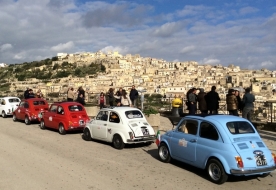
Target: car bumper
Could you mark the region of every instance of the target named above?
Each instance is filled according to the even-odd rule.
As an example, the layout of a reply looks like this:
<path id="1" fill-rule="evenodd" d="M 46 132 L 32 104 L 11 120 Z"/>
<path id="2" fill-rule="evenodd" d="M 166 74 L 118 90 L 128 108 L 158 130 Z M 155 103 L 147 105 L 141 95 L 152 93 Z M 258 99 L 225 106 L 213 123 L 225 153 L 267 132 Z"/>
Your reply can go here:
<path id="1" fill-rule="evenodd" d="M 155 135 L 154 137 L 144 137 L 131 139 L 127 139 L 127 143 L 132 144 L 133 143 L 137 143 L 150 142 L 154 142 L 156 139 Z"/>
<path id="2" fill-rule="evenodd" d="M 249 175 L 261 173 L 266 173 L 271 172 L 276 169 L 276 166 L 271 166 L 273 167 L 268 167 L 256 169 L 245 169 L 243 170 L 231 169 L 230 172 L 232 175 Z"/>
<path id="3" fill-rule="evenodd" d="M 75 131 L 82 130 L 82 132 L 85 126 L 69 126 L 67 130 L 70 131 Z"/>

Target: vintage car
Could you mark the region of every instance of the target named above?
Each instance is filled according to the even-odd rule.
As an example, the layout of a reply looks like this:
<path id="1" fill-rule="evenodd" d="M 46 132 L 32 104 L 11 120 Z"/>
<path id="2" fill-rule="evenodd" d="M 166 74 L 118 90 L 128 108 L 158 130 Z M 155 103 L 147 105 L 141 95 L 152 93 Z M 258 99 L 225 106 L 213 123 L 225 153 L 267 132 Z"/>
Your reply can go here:
<path id="1" fill-rule="evenodd" d="M 24 120 L 25 124 L 28 125 L 32 123 L 30 122 L 36 121 L 40 121 L 40 119 L 38 115 L 41 111 L 45 111 L 48 110 L 48 104 L 46 100 L 39 98 L 28 98 L 30 99 L 25 99 L 21 101 L 18 107 L 13 113 L 13 121 L 22 120 Z"/>
<path id="2" fill-rule="evenodd" d="M 108 142 L 112 142 L 114 148 L 119 149 L 123 149 L 126 143 L 127 144 L 142 143 L 146 143 L 151 144 L 155 139 L 155 133 L 153 129 L 149 123 L 148 123 L 143 114 L 139 109 L 130 107 L 112 107 L 108 108 L 102 108 L 94 119 L 87 123 L 83 133 L 83 138 L 86 140 L 96 139 Z"/>
<path id="3" fill-rule="evenodd" d="M 172 130 L 168 131 L 161 136 L 158 148 L 158 153 L 161 161 L 165 162 L 169 162 L 172 158 L 186 163 L 202 169 L 206 169 L 208 175 L 211 181 L 217 184 L 221 184 L 227 181 L 229 175 L 243 176 L 250 175 L 259 175 L 266 176 L 275 169 L 276 157 L 267 147 L 252 124 L 247 120 L 236 116 L 224 115 L 208 115 L 206 116 L 187 116 L 181 119 L 177 126 Z"/>
<path id="4" fill-rule="evenodd" d="M 48 128 L 57 129 L 58 131 L 61 135 L 65 135 L 67 130 L 68 131 L 74 131 L 78 130 L 82 131 L 84 129 L 86 122 L 90 121 L 90 119 L 85 109 L 80 103 L 74 102 L 56 102 L 51 105 L 48 111 L 44 112 L 41 112 L 41 116 L 40 127 L 42 129 Z"/>
<path id="5" fill-rule="evenodd" d="M 2 117 L 5 118 L 8 116 L 9 116 L 13 115 L 13 111 L 17 108 L 20 102 L 20 99 L 17 97 L 3 97 L 1 98 L 0 99 L 0 112 Z"/>

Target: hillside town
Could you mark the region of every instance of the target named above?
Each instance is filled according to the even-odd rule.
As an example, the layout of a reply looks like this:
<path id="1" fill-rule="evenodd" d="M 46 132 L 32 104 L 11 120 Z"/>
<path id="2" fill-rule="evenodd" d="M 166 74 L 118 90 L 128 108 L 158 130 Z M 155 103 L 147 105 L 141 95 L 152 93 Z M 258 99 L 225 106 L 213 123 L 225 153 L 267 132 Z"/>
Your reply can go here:
<path id="1" fill-rule="evenodd" d="M 167 62 L 166 60 L 147 57 L 142 57 L 138 54 L 134 55 L 128 54 L 122 55 L 117 52 L 109 52 L 106 54 L 100 51 L 93 53 L 88 52 L 71 54 L 63 53 L 57 53 L 57 61 L 52 61 L 52 67 L 57 64 L 61 64 L 65 62 L 79 66 L 92 64 L 92 62 L 103 64 L 106 68 L 105 73 L 100 73 L 92 76 L 74 77 L 70 76 L 58 79 L 49 79 L 46 83 L 36 78 L 32 78 L 25 81 L 19 81 L 15 78 L 11 81 L 10 92 L 14 92 L 18 90 L 24 91 L 28 86 L 35 91 L 39 89 L 47 98 L 47 94 L 55 92 L 62 94 L 67 92 L 68 87 L 73 87 L 76 91 L 79 86 L 82 86 L 88 94 L 98 94 L 101 92 L 107 92 L 110 87 L 117 89 L 121 87 L 127 90 L 131 89 L 131 85 L 136 85 L 137 90 L 142 90 L 149 94 L 155 93 L 163 95 L 165 97 L 179 97 L 184 98 L 187 91 L 193 87 L 206 89 L 204 91 L 210 91 L 211 86 L 215 86 L 222 99 L 224 99 L 229 88 L 237 87 L 242 89 L 247 87 L 251 87 L 252 91 L 255 95 L 257 100 L 264 101 L 271 99 L 275 99 L 276 93 L 274 93 L 276 88 L 276 71 L 270 71 L 265 69 L 259 70 L 246 70 L 232 64 L 227 67 L 220 65 L 199 65 L 196 61 L 172 62 Z M 46 66 L 35 68 L 41 70 Z"/>

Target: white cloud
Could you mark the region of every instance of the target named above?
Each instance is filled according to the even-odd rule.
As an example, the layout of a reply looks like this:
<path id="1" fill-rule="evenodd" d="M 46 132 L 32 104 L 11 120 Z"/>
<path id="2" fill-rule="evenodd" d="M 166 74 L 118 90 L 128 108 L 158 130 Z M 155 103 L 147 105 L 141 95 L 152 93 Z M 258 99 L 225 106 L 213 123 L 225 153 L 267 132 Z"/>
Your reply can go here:
<path id="1" fill-rule="evenodd" d="M 50 48 L 51 50 L 57 52 L 61 52 L 63 51 L 72 49 L 74 46 L 74 42 L 70 41 L 66 43 L 61 43 L 57 45 Z"/>
<path id="2" fill-rule="evenodd" d="M 220 64 L 220 60 L 219 59 L 215 59 L 205 58 L 201 61 L 200 62 L 204 64 L 208 64 L 213 65 Z"/>
<path id="3" fill-rule="evenodd" d="M 0 46 L 0 52 L 2 52 L 13 48 L 14 47 L 10 44 L 4 44 Z"/>
<path id="4" fill-rule="evenodd" d="M 240 14 L 243 15 L 254 13 L 259 11 L 259 9 L 252 7 L 243 7 L 245 8 L 241 8 L 239 11 Z"/>
<path id="5" fill-rule="evenodd" d="M 188 53 L 196 50 L 195 46 L 187 46 L 183 48 L 180 52 L 186 54 L 184 53 Z"/>

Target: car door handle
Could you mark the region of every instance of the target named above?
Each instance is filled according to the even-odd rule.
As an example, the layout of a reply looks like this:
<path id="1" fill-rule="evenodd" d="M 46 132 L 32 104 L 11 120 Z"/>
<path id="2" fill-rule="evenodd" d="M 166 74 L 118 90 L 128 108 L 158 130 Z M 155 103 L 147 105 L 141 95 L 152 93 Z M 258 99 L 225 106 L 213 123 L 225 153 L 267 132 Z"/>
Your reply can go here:
<path id="1" fill-rule="evenodd" d="M 104 126 L 107 126 L 107 124 L 104 124 Z"/>
<path id="2" fill-rule="evenodd" d="M 194 143 L 198 141 L 196 139 L 192 139 L 191 138 L 190 142 Z"/>

